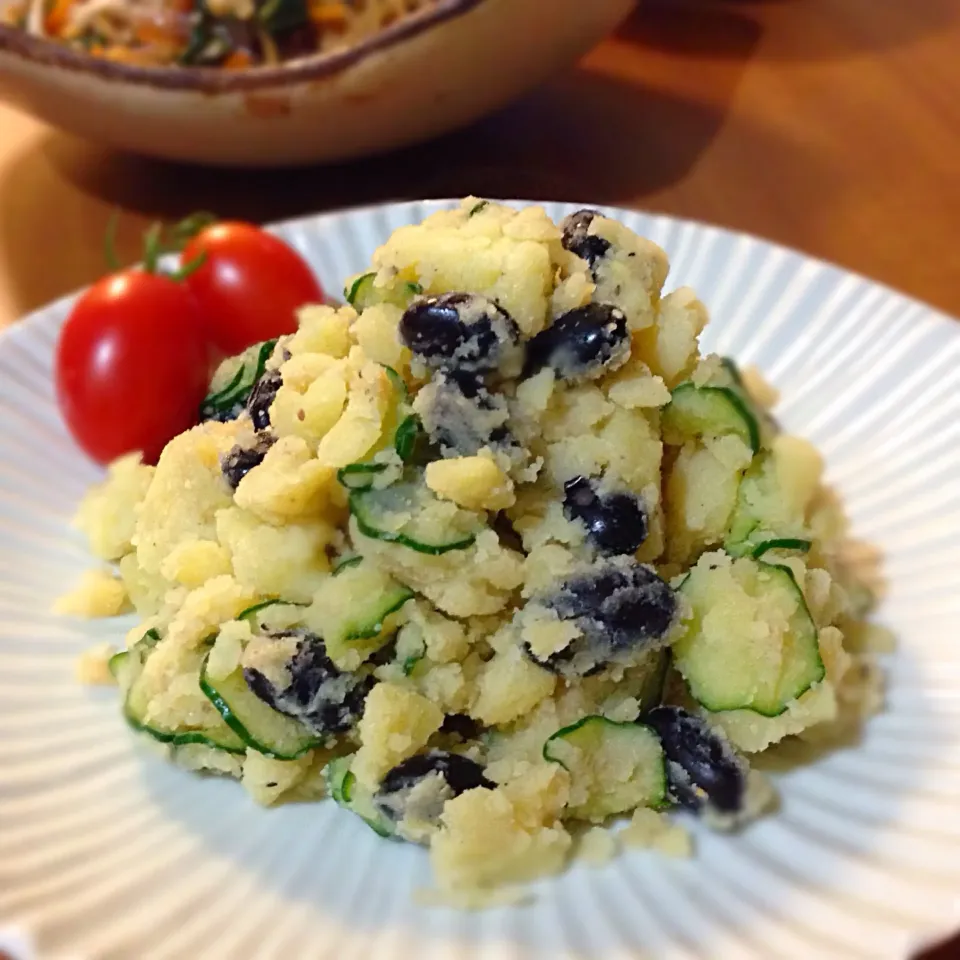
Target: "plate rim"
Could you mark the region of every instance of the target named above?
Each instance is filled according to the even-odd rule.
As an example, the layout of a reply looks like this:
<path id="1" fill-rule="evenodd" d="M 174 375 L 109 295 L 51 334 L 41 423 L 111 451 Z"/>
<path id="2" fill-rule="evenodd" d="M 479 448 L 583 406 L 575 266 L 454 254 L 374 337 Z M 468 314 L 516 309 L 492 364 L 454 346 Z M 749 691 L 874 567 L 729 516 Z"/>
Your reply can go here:
<path id="1" fill-rule="evenodd" d="M 770 239 L 759 234 L 722 225 L 712 221 L 666 213 L 643 207 L 630 207 L 617 204 L 581 202 L 574 200 L 543 198 L 538 199 L 477 195 L 477 199 L 487 199 L 512 206 L 541 206 L 545 204 L 557 204 L 579 208 L 603 207 L 608 210 L 642 216 L 669 224 L 701 231 L 711 231 L 728 240 L 748 240 L 770 250 L 802 259 L 813 265 L 839 274 L 870 286 L 909 305 L 922 308 L 928 315 L 928 320 L 939 322 L 944 321 L 960 335 L 960 314 L 955 316 L 930 302 L 868 275 L 794 246 Z M 408 199 L 356 204 L 255 224 L 262 229 L 274 234 L 340 219 L 371 214 L 375 211 L 422 206 L 430 213 L 455 208 L 465 198 L 449 197 Z M 7 338 L 43 314 L 58 308 L 65 308 L 96 284 L 94 280 L 20 314 L 0 330 L 0 350 Z M 142 260 L 121 266 L 119 270 L 140 269 Z M 710 304 L 706 303 L 708 314 L 712 315 Z M 113 272 L 107 268 L 101 276 Z"/>
<path id="2" fill-rule="evenodd" d="M 766 251 L 788 255 L 873 288 L 905 307 L 920 307 L 926 314 L 919 321 L 938 326 L 945 325 L 953 331 L 951 335 L 960 337 L 960 318 L 922 299 L 860 272 L 792 246 L 746 231 L 695 218 L 678 216 L 641 207 L 629 207 L 606 203 L 582 203 L 574 200 L 491 197 L 487 199 L 513 206 L 541 206 L 545 204 L 558 204 L 574 208 L 599 207 L 616 215 L 626 214 L 642 216 L 667 226 L 691 229 L 700 234 L 712 233 L 729 242 L 748 240 Z M 257 225 L 272 233 L 327 228 L 338 221 L 371 215 L 379 211 L 421 208 L 426 215 L 442 210 L 456 209 L 462 199 L 455 196 L 421 199 L 409 199 L 345 206 L 297 216 Z M 57 320 L 57 328 L 65 319 L 72 304 L 93 285 L 89 284 L 77 288 L 18 316 L 0 331 L 0 352 L 39 323 L 46 321 L 51 313 L 62 312 L 63 316 Z M 954 917 L 925 931 L 912 931 L 910 937 L 911 953 L 932 949 L 947 942 L 960 932 L 960 911 Z M 141 263 L 132 263 L 120 269 L 136 269 Z M 51 349 L 51 358 L 56 357 L 55 341 Z M 713 313 L 708 301 L 707 313 Z"/>

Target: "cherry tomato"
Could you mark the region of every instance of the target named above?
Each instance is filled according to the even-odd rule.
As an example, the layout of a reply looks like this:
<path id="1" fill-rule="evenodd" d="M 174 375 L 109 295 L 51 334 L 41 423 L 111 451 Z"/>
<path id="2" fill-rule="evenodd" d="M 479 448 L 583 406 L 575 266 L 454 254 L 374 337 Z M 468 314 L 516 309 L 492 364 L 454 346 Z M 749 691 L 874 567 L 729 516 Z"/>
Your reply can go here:
<path id="1" fill-rule="evenodd" d="M 56 386 L 61 413 L 76 441 L 92 458 L 103 463 L 125 453 L 141 450 L 146 461 L 154 463 L 168 440 L 197 423 L 199 407 L 205 395 L 210 370 L 208 349 L 198 308 L 187 288 L 167 277 L 129 269 L 103 278 L 80 297 L 61 331 L 56 354 Z"/>
<path id="2" fill-rule="evenodd" d="M 182 261 L 186 265 L 204 254 L 204 262 L 186 278 L 185 284 L 194 296 L 202 313 L 209 341 L 225 355 L 235 354 L 257 342 L 295 331 L 297 327 L 296 310 L 305 304 L 321 302 L 323 295 L 321 288 L 311 269 L 297 253 L 277 238 L 250 224 L 238 222 L 221 222 L 206 228 L 188 243 L 183 252 Z"/>

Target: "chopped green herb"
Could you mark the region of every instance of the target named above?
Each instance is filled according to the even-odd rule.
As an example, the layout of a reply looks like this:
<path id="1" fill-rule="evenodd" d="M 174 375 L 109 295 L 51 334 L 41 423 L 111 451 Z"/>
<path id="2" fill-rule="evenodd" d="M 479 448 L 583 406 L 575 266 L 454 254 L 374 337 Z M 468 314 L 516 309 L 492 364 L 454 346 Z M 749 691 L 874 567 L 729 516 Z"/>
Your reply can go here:
<path id="1" fill-rule="evenodd" d="M 294 29 L 310 22 L 309 14 L 305 0 L 266 0 L 257 13 L 257 18 L 266 30 L 273 34 L 280 33 Z"/>

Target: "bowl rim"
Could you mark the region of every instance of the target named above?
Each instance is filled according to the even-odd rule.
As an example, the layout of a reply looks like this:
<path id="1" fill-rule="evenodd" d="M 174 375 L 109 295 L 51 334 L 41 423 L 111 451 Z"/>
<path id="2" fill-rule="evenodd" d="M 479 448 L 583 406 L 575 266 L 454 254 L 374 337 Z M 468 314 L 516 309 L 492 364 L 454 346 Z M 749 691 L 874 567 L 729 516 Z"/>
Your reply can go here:
<path id="1" fill-rule="evenodd" d="M 262 90 L 321 80 L 346 71 L 372 54 L 381 53 L 468 13 L 489 0 L 438 0 L 432 5 L 403 17 L 352 46 L 315 55 L 277 66 L 227 71 L 218 67 L 142 67 L 110 61 L 47 38 L 34 36 L 17 27 L 0 24 L 0 55 L 9 55 L 41 65 L 87 75 L 109 82 L 120 82 L 146 86 L 161 90 L 192 91 L 213 95 Z"/>

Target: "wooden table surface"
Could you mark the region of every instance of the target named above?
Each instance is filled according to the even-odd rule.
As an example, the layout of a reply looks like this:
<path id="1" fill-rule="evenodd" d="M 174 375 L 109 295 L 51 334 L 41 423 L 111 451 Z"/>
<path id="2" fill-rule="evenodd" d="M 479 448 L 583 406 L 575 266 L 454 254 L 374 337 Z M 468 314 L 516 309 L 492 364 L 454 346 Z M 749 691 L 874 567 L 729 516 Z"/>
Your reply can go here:
<path id="1" fill-rule="evenodd" d="M 126 210 L 120 237 L 121 251 L 133 259 L 140 230 L 154 217 L 174 218 L 203 207 L 231 217 L 268 220 L 359 203 L 401 198 L 477 194 L 609 202 L 698 218 L 757 233 L 869 275 L 960 315 L 960 0 L 651 0 L 579 65 L 516 104 L 467 130 L 400 153 L 340 167 L 276 173 L 208 171 L 119 156 L 61 135 L 0 106 L 0 325 L 98 275 L 102 268 L 101 239 L 112 208 Z M 939 960 L 960 956 L 960 938 L 934 955 Z"/>
<path id="2" fill-rule="evenodd" d="M 121 230 L 121 250 L 133 259 L 140 231 L 150 218 L 179 216 L 201 207 L 228 216 L 269 220 L 352 204 L 408 197 L 480 194 L 610 202 L 689 216 L 753 232 L 843 264 L 960 315 L 960 0 L 648 0 L 618 31 L 580 64 L 506 110 L 466 130 L 400 153 L 339 167 L 288 172 L 228 172 L 197 169 L 120 156 L 66 137 L 0 107 L 0 325 L 98 275 L 102 267 L 100 239 L 113 206 L 129 211 Z"/>

